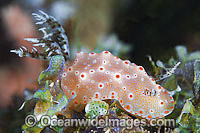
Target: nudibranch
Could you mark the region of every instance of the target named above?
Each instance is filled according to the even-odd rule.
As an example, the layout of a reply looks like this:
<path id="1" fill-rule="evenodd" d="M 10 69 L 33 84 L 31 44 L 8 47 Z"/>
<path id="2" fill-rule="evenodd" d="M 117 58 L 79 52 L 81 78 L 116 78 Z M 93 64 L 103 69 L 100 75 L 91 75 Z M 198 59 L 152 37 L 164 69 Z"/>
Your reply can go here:
<path id="1" fill-rule="evenodd" d="M 88 53 L 78 52 L 73 62 L 70 62 L 69 58 L 70 54 L 68 40 L 64 30 L 54 17 L 48 15 L 40 10 L 41 15 L 34 13 L 33 14 L 38 22 L 35 24 L 45 24 L 47 26 L 39 29 L 44 33 L 44 37 L 40 38 L 29 38 L 25 40 L 29 41 L 35 44 L 33 46 L 40 46 L 44 48 L 44 53 L 39 53 L 35 47 L 33 47 L 32 52 L 28 51 L 25 47 L 20 48 L 17 50 L 10 50 L 17 54 L 21 57 L 30 57 L 38 59 L 53 60 L 48 69 L 42 72 L 40 78 L 39 76 L 39 81 L 46 80 L 53 80 L 58 85 L 53 88 L 60 90 L 60 94 L 62 94 L 61 89 L 63 90 L 66 97 L 71 100 L 67 106 L 68 109 L 74 109 L 75 105 L 83 105 L 88 103 L 92 100 L 97 100 L 116 99 L 126 111 L 134 115 L 139 116 L 143 118 L 149 119 L 156 118 L 161 118 L 169 114 L 173 111 L 174 107 L 174 101 L 172 96 L 168 92 L 168 91 L 156 83 L 154 79 L 147 74 L 142 66 L 138 66 L 135 64 L 127 60 L 124 61 L 117 57 L 113 56 L 110 52 L 106 51 L 99 53 Z M 58 100 L 62 101 L 62 97 L 57 97 Z M 60 87 L 61 82 L 61 88 Z"/>
<path id="2" fill-rule="evenodd" d="M 148 119 L 155 118 L 161 118 L 169 114 L 173 111 L 174 107 L 174 101 L 172 96 L 168 93 L 166 89 L 157 84 L 153 78 L 149 77 L 142 66 L 138 66 L 135 64 L 127 60 L 121 60 L 120 58 L 113 56 L 109 51 L 104 51 L 100 53 L 85 53 L 81 52 L 77 53 L 74 61 L 70 67 L 65 67 L 62 77 L 61 85 L 65 94 L 68 98 L 72 98 L 75 94 L 77 96 L 69 102 L 68 108 L 71 109 L 77 104 L 87 104 L 91 99 L 95 100 L 114 99 L 118 100 L 122 107 L 127 111 L 131 113 Z"/>

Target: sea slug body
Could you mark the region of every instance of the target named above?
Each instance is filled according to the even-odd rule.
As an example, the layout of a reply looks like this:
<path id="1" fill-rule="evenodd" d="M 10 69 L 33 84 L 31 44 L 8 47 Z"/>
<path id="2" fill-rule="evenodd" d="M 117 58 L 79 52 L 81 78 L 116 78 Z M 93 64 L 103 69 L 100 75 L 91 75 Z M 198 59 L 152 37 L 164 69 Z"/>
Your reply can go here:
<path id="1" fill-rule="evenodd" d="M 77 53 L 74 61 L 70 67 L 65 66 L 61 84 L 65 94 L 69 99 L 76 95 L 76 97 L 69 102 L 68 109 L 72 109 L 75 105 L 80 104 L 87 104 L 90 100 L 94 99 L 99 100 L 110 99 L 114 99 L 118 100 L 121 105 L 125 110 L 134 115 L 149 119 L 154 118 L 161 118 L 169 114 L 173 111 L 174 107 L 174 101 L 172 97 L 164 88 L 157 84 L 154 79 L 149 77 L 142 66 L 138 66 L 131 62 L 127 60 L 124 61 L 114 56 L 108 51 L 104 51 L 100 53 L 85 53 L 81 52 Z"/>

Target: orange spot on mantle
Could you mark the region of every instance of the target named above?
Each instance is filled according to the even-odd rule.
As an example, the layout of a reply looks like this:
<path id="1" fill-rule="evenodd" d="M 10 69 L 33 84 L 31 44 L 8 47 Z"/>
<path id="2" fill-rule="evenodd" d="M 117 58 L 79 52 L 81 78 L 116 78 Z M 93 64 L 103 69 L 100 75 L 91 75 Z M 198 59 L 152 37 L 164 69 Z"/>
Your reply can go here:
<path id="1" fill-rule="evenodd" d="M 127 105 L 125 108 L 129 110 L 130 110 L 130 105 Z"/>

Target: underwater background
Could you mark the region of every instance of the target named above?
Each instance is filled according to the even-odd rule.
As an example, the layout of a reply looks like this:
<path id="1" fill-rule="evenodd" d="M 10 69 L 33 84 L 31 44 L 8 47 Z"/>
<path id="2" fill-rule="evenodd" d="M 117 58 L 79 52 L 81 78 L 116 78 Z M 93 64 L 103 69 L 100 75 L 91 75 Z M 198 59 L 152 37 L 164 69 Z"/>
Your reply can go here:
<path id="1" fill-rule="evenodd" d="M 162 0 L 100 0 L 61 0 L 57 1 L 49 0 L 8 0 L 6 1 L 0 1 L 0 85 L 0 132 L 20 132 L 23 124 L 26 110 L 17 111 L 25 100 L 30 99 L 39 86 L 37 80 L 40 72 L 48 66 L 48 62 L 43 62 L 39 60 L 28 58 L 20 58 L 16 55 L 10 52 L 11 49 L 15 49 L 21 46 L 26 46 L 29 50 L 32 47 L 30 43 L 24 40 L 24 38 L 37 37 L 41 37 L 41 33 L 37 31 L 38 27 L 34 23 L 35 21 L 31 14 L 40 10 L 44 11 L 50 15 L 54 16 L 63 27 L 69 40 L 71 55 L 73 59 L 78 51 L 89 52 L 100 52 L 104 50 L 108 50 L 114 55 L 119 57 L 124 60 L 128 60 L 144 67 L 148 74 L 158 80 L 158 83 L 174 93 L 175 107 L 174 112 L 167 117 L 176 119 L 176 127 L 169 129 L 173 132 L 190 131 L 199 131 L 200 125 L 196 126 L 197 123 L 200 122 L 200 100 L 199 96 L 200 78 L 199 80 L 200 64 L 200 0 L 170 0 L 166 1 Z M 182 62 L 174 72 L 160 80 L 161 75 L 165 75 L 165 73 L 171 70 L 178 62 Z M 147 128 L 151 131 L 158 131 L 156 129 Z M 165 129 L 158 129 L 163 131 Z"/>

